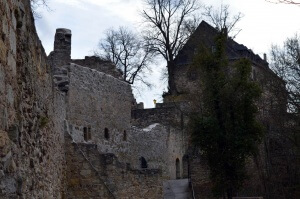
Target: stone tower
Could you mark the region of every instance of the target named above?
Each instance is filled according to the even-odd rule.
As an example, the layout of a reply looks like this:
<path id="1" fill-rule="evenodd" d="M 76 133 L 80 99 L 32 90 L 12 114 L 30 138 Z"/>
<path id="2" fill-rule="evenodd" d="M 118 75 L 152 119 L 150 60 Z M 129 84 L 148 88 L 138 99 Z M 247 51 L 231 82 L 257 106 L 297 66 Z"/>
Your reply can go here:
<path id="1" fill-rule="evenodd" d="M 71 30 L 62 28 L 58 28 L 56 31 L 54 42 L 54 51 L 51 52 L 49 56 L 51 58 L 49 59 L 52 65 L 52 66 L 59 67 L 68 64 L 71 60 L 71 39 L 72 33 L 71 35 Z"/>

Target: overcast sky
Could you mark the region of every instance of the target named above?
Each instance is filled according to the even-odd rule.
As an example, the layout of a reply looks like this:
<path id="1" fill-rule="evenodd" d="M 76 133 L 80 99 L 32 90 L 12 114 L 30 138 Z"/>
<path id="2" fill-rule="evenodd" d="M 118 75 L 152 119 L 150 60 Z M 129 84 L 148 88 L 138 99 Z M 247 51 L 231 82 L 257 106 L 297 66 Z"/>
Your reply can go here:
<path id="1" fill-rule="evenodd" d="M 142 8 L 142 0 L 48 0 L 49 7 L 52 11 L 40 10 L 42 17 L 36 21 L 36 25 L 39 36 L 48 55 L 53 49 L 54 36 L 56 28 L 67 28 L 72 30 L 72 59 L 78 59 L 83 58 L 88 55 L 92 55 L 97 46 L 99 39 L 103 37 L 103 32 L 107 29 L 122 26 L 128 26 L 134 30 L 138 29 L 140 17 L 139 12 Z M 254 53 L 261 55 L 270 51 L 271 44 L 282 44 L 285 39 L 292 36 L 297 32 L 300 33 L 300 6 L 295 5 L 275 4 L 268 3 L 264 0 L 204 0 L 200 2 L 218 7 L 221 3 L 230 5 L 230 10 L 233 14 L 239 12 L 243 13 L 244 16 L 237 26 L 242 29 L 235 40 L 239 43 L 243 44 L 254 51 Z M 160 81 L 160 74 L 166 63 L 160 62 L 149 78 L 154 85 L 152 90 L 143 89 L 136 97 L 138 102 L 144 102 L 145 107 L 153 107 L 153 99 L 162 100 L 161 96 L 162 90 L 166 88 L 166 83 Z"/>

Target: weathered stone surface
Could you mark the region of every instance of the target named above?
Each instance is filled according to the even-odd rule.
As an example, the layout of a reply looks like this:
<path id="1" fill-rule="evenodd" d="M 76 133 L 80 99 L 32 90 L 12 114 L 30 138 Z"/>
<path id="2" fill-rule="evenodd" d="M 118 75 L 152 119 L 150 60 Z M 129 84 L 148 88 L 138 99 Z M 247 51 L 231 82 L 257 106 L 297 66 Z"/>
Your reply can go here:
<path id="1" fill-rule="evenodd" d="M 67 99 L 68 106 L 67 115 L 68 121 L 72 128 L 70 130 L 76 142 L 84 142 L 84 129 L 90 129 L 91 137 L 90 142 L 98 144 L 98 150 L 105 153 L 106 152 L 114 153 L 119 151 L 124 150 L 123 141 L 123 131 L 130 132 L 131 109 L 131 105 L 133 101 L 133 97 L 130 85 L 109 75 L 103 73 L 92 69 L 74 64 L 70 64 L 69 69 L 69 89 Z M 105 138 L 105 129 L 107 129 L 107 133 L 109 138 Z"/>
<path id="2" fill-rule="evenodd" d="M 118 70 L 114 64 L 109 61 L 107 61 L 103 60 L 98 57 L 94 56 L 86 56 L 85 59 L 72 59 L 72 63 L 73 63 L 90 68 L 113 76 L 114 77 L 120 79 L 122 79 L 122 74 L 121 70 Z"/>
<path id="3" fill-rule="evenodd" d="M 11 143 L 9 142 L 11 142 L 7 133 L 7 132 L 0 130 L 0 158 L 3 157 L 5 157 L 7 155 L 11 148 Z"/>
<path id="4" fill-rule="evenodd" d="M 10 139 L 11 140 L 16 143 L 18 142 L 19 130 L 18 125 L 14 124 L 15 125 L 11 125 L 8 130 L 8 135 Z"/>
<path id="5" fill-rule="evenodd" d="M 132 169 L 130 166 L 120 162 L 116 156 L 112 154 L 100 154 L 97 149 L 97 145 L 89 144 L 79 144 L 71 143 L 71 138 L 69 134 L 65 136 L 66 143 L 65 147 L 67 164 L 67 185 L 66 198 L 85 198 L 87 195 L 91 198 L 112 198 L 112 194 L 116 198 L 129 198 L 135 199 L 146 198 L 153 199 L 162 198 L 162 179 L 160 170 L 150 169 L 142 170 Z M 92 168 L 88 162 L 91 162 L 93 166 Z M 83 153 L 88 160 L 83 157 Z"/>
<path id="6" fill-rule="evenodd" d="M 211 186 L 207 165 L 201 155 L 188 157 L 186 153 L 189 141 L 187 119 L 184 113 L 188 112 L 186 103 L 172 103 L 173 98 L 168 99 L 171 103 L 156 104 L 156 109 L 144 110 L 141 105 L 137 106 L 132 94 L 130 85 L 120 80 L 122 75 L 112 63 L 104 61 L 96 57 L 86 57 L 80 60 L 71 60 L 71 31 L 67 29 L 57 29 L 55 37 L 54 50 L 47 58 L 35 30 L 33 18 L 31 13 L 29 0 L 5 0 L 0 2 L 0 141 L 0 198 L 111 198 L 112 194 L 118 198 L 162 198 L 162 184 L 164 180 L 191 176 L 196 186 L 196 192 L 209 198 Z M 175 75 L 178 91 L 191 92 L 198 90 L 195 73 L 187 67 L 178 68 Z M 247 164 L 254 177 L 245 184 L 244 194 L 252 195 L 262 190 L 257 184 L 262 184 L 259 177 L 266 171 L 256 166 L 265 160 L 260 157 L 257 161 L 249 160 Z M 275 169 L 285 170 L 290 166 L 286 163 Z M 275 163 L 280 164 L 280 159 L 274 158 Z M 136 105 L 137 110 L 131 110 Z"/>
<path id="7" fill-rule="evenodd" d="M 0 194 L 3 194 L 9 196 L 15 195 L 13 194 L 16 193 L 16 182 L 14 178 L 8 178 L 1 180 L 0 184 L 0 188 L 2 191 Z"/>
<path id="8" fill-rule="evenodd" d="M 71 59 L 71 39 L 72 33 L 71 35 L 71 30 L 62 28 L 60 28 L 56 30 L 56 32 L 54 42 L 54 51 L 51 52 L 48 58 L 48 60 L 52 68 L 58 68 L 67 64 L 70 63 Z"/>
<path id="9" fill-rule="evenodd" d="M 0 198 L 46 198 L 60 198 L 64 189 L 63 183 L 64 153 L 62 149 L 63 145 L 63 121 L 65 118 L 64 98 L 52 86 L 52 77 L 47 62 L 47 58 L 36 32 L 30 6 L 30 0 L 5 0 L 0 2 L 0 117 L 0 169 L 1 173 L 0 184 Z M 44 121 L 42 125 L 40 121 Z M 44 120 L 42 118 L 48 118 Z"/>

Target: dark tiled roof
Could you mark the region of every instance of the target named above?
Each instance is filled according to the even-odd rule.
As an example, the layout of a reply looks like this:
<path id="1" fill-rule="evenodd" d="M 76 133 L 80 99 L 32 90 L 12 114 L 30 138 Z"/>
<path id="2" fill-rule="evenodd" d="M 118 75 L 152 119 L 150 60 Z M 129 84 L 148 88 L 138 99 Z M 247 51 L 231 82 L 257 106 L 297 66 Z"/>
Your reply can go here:
<path id="1" fill-rule="evenodd" d="M 176 65 L 183 65 L 191 63 L 193 57 L 197 48 L 201 45 L 211 49 L 214 45 L 214 40 L 218 33 L 218 31 L 206 22 L 202 21 L 189 39 L 186 44 L 179 52 L 175 59 Z M 243 45 L 238 43 L 229 37 L 226 44 L 226 53 L 229 60 L 234 60 L 242 58 L 247 58 L 251 60 L 255 64 L 264 67 L 268 67 L 268 63 L 264 60 L 259 57 L 258 55 L 253 53 L 252 50 Z"/>

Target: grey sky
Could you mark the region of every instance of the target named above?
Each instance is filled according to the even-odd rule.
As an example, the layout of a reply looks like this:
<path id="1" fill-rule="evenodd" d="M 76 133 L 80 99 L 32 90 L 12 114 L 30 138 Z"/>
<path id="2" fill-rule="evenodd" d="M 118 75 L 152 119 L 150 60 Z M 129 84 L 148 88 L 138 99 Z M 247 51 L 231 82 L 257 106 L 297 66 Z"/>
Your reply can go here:
<path id="1" fill-rule="evenodd" d="M 72 58 L 83 58 L 87 55 L 92 55 L 97 46 L 98 41 L 102 37 L 105 30 L 112 27 L 127 26 L 138 30 L 140 18 L 138 12 L 142 7 L 141 0 L 49 0 L 49 6 L 52 11 L 48 12 L 42 9 L 42 18 L 36 21 L 37 30 L 47 54 L 53 49 L 53 41 L 56 28 L 68 28 L 72 30 Z M 217 6 L 221 4 L 229 4 L 232 13 L 242 12 L 245 16 L 238 25 L 242 30 L 236 38 L 236 41 L 245 45 L 256 53 L 260 55 L 264 53 L 268 53 L 272 43 L 280 44 L 288 37 L 293 36 L 296 32 L 300 32 L 300 6 L 268 3 L 264 0 L 207 0 L 202 2 L 206 4 L 210 4 Z M 149 78 L 154 84 L 154 88 L 150 91 L 146 89 L 141 92 L 140 96 L 137 96 L 137 101 L 143 101 L 147 107 L 153 107 L 153 99 L 162 100 L 159 97 L 166 85 L 159 80 L 160 72 L 166 63 L 161 63 Z"/>

